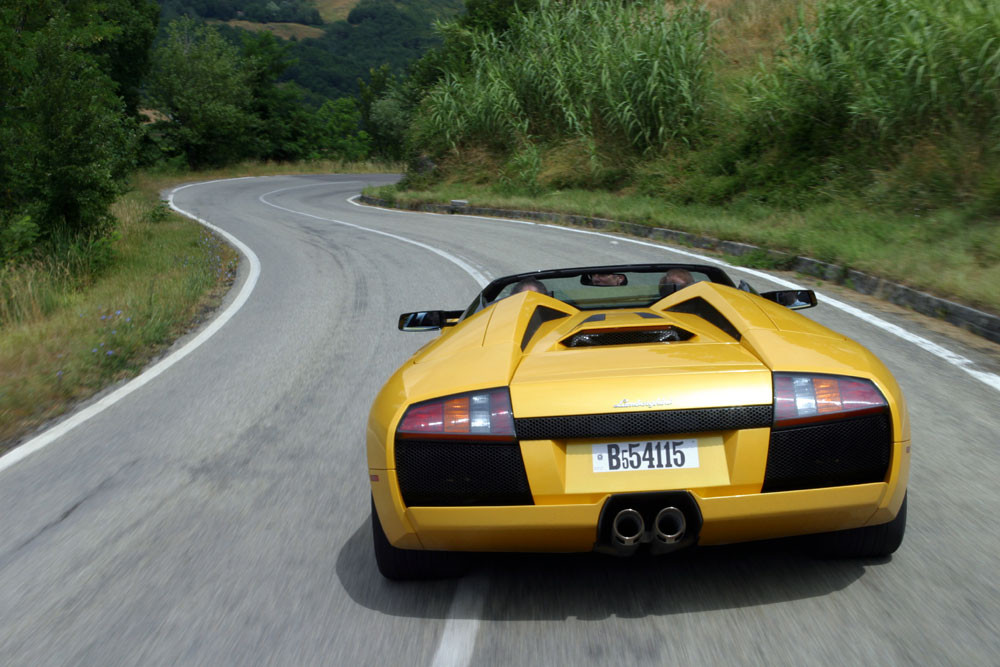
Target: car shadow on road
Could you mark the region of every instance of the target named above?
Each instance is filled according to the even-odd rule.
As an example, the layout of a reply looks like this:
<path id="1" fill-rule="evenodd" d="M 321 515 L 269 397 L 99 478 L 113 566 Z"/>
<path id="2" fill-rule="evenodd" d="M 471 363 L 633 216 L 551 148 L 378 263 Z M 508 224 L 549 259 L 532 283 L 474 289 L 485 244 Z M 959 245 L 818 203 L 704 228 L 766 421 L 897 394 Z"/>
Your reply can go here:
<path id="1" fill-rule="evenodd" d="M 479 620 L 554 620 L 572 618 L 595 620 L 611 617 L 634 618 L 757 606 L 820 596 L 844 589 L 863 576 L 867 568 L 885 563 L 892 559 L 822 560 L 808 556 L 790 539 L 747 544 L 689 549 L 665 556 L 621 558 L 596 554 L 504 554 L 474 555 L 468 577 L 488 575 L 490 589 Z M 383 579 L 375 566 L 369 523 L 367 519 L 340 549 L 335 570 L 345 590 L 357 604 L 391 615 L 426 618 L 445 618 L 449 615 L 451 598 L 463 579 L 422 582 L 393 582 Z"/>

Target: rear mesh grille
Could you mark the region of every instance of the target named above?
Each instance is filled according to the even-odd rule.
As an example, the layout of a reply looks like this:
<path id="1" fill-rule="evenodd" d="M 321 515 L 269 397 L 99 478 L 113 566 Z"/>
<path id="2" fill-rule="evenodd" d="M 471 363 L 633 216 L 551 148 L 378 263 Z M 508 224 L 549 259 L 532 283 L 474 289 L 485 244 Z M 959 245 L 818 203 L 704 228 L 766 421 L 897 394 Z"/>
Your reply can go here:
<path id="1" fill-rule="evenodd" d="M 888 470 L 891 448 L 891 427 L 887 413 L 873 416 L 847 420 L 821 425 L 797 427 L 772 432 L 770 440 L 763 492 L 785 491 L 879 482 L 884 480 Z"/>
<path id="2" fill-rule="evenodd" d="M 515 443 L 443 442 L 397 440 L 395 447 L 396 471 L 404 503 L 408 506 L 464 506 L 533 505 L 533 500 L 527 480 L 519 445 Z"/>
<path id="3" fill-rule="evenodd" d="M 768 427 L 772 424 L 772 405 L 763 405 L 717 408 L 616 413 L 528 418 L 515 419 L 515 430 L 521 440 L 587 438 L 596 437 L 627 437 L 645 435 L 689 433 Z"/>

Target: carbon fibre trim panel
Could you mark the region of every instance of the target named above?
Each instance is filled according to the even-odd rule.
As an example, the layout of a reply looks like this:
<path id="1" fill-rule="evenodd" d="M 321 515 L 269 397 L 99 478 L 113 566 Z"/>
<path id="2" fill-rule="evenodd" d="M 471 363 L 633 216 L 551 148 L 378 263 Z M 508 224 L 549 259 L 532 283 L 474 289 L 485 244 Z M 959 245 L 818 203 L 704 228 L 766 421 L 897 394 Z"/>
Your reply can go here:
<path id="1" fill-rule="evenodd" d="M 679 312 L 698 316 L 717 327 L 738 341 L 740 341 L 742 336 L 738 329 L 718 310 L 702 297 L 696 297 L 680 303 L 668 309 L 668 312 Z"/>

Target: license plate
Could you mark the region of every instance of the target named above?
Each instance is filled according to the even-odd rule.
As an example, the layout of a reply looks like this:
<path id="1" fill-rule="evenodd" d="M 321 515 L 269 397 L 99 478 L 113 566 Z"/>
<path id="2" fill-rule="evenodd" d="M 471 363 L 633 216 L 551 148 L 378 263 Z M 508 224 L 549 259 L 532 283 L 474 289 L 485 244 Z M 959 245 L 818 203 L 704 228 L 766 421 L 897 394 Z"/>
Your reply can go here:
<path id="1" fill-rule="evenodd" d="M 684 440 L 647 440 L 632 442 L 606 443 L 592 445 L 593 472 L 640 471 L 699 468 L 698 445 L 697 438 Z"/>

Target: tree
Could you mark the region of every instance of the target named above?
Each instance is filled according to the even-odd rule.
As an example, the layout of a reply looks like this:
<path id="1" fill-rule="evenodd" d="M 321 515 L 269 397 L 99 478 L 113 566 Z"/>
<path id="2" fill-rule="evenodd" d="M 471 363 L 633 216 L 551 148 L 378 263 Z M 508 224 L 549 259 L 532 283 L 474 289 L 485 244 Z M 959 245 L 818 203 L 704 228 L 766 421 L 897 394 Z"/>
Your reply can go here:
<path id="1" fill-rule="evenodd" d="M 148 0 L 104 0 L 98 7 L 98 16 L 108 25 L 113 27 L 110 38 L 101 40 L 90 49 L 97 56 L 102 68 L 118 85 L 118 93 L 123 99 L 129 114 L 136 115 L 140 96 L 140 86 L 149 69 L 150 48 L 155 37 L 160 9 L 155 3 Z"/>
<path id="2" fill-rule="evenodd" d="M 303 99 L 304 91 L 295 83 L 279 83 L 281 76 L 293 62 L 289 57 L 290 45 L 283 43 L 267 31 L 258 33 L 244 33 L 242 40 L 242 56 L 250 74 L 249 78 L 252 112 L 258 120 L 257 153 L 264 158 L 278 160 L 293 160 L 307 158 L 316 150 L 309 138 L 316 134 L 316 120 L 313 113 L 306 107 Z"/>
<path id="3" fill-rule="evenodd" d="M 360 115 L 356 107 L 354 99 L 345 97 L 326 102 L 317 113 L 318 124 L 321 130 L 318 143 L 324 148 L 324 152 L 345 160 L 352 161 L 364 159 L 370 150 L 370 139 L 367 133 L 358 129 Z"/>
<path id="4" fill-rule="evenodd" d="M 61 2 L 54 0 L 18 0 L 0 5 L 0 239 L 19 238 L 18 243 L 47 242 L 50 248 L 82 236 L 100 235 L 110 228 L 109 206 L 122 187 L 134 157 L 135 124 L 125 116 L 123 102 L 116 94 L 116 85 L 93 52 L 96 46 L 115 37 L 115 29 L 100 18 L 96 1 Z M 14 255 L 5 249 L 0 256 Z"/>
<path id="5" fill-rule="evenodd" d="M 260 151 L 256 141 L 247 141 L 248 137 L 253 138 L 259 127 L 259 122 L 252 112 L 252 80 L 254 73 L 241 56 L 238 48 L 228 43 L 213 29 L 190 18 L 180 18 L 167 27 L 167 39 L 152 53 L 152 69 L 148 83 L 148 99 L 151 106 L 167 118 L 154 127 L 159 142 L 168 154 L 183 155 L 192 169 L 219 166 L 256 155 Z"/>

